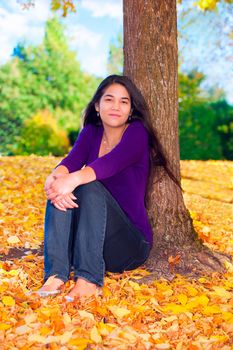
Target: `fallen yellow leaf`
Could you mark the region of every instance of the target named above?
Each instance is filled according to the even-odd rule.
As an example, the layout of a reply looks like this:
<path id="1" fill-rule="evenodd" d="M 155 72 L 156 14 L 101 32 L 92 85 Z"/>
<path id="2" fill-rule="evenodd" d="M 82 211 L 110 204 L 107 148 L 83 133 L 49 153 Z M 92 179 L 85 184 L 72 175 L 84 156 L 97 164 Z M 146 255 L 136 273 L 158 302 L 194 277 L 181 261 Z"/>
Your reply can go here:
<path id="1" fill-rule="evenodd" d="M 8 237 L 7 242 L 10 244 L 15 244 L 20 242 L 19 238 L 15 235 L 13 236 Z"/>
<path id="2" fill-rule="evenodd" d="M 97 329 L 95 325 L 91 330 L 90 335 L 91 340 L 95 343 L 100 343 L 102 342 L 102 338 Z"/>
<path id="3" fill-rule="evenodd" d="M 6 330 L 12 327 L 11 325 L 3 323 L 0 323 L 0 330 Z"/>
<path id="4" fill-rule="evenodd" d="M 15 304 L 15 300 L 10 296 L 3 296 L 2 299 L 3 304 L 6 306 L 14 306 Z"/>
<path id="5" fill-rule="evenodd" d="M 108 308 L 116 318 L 122 318 L 130 314 L 130 312 L 127 308 L 123 308 L 115 306 L 108 306 Z"/>
<path id="6" fill-rule="evenodd" d="M 216 286 L 214 286 L 213 289 L 215 292 L 215 294 L 219 296 L 224 299 L 229 299 L 233 297 L 233 294 L 222 287 Z"/>

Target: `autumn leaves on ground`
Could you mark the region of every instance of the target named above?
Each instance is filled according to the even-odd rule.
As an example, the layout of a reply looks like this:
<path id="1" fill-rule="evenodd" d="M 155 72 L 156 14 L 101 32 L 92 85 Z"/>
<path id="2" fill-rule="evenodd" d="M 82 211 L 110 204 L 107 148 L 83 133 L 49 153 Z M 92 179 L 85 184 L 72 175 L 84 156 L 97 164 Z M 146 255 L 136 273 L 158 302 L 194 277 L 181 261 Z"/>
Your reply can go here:
<path id="1" fill-rule="evenodd" d="M 105 280 L 103 295 L 90 299 L 84 303 L 68 303 L 64 301 L 64 293 L 58 296 L 43 299 L 34 294 L 26 295 L 29 290 L 37 290 L 42 284 L 43 256 L 30 253 L 41 246 L 43 238 L 43 222 L 45 199 L 43 191 L 43 182 L 50 171 L 59 161 L 52 157 L 32 157 L 0 157 L 1 197 L 0 210 L 1 214 L 0 267 L 0 349 L 79 349 L 166 349 L 213 350 L 218 349 L 229 350 L 233 349 L 233 265 L 226 263 L 227 272 L 223 275 L 214 274 L 210 277 L 202 277 L 196 281 L 189 281 L 178 275 L 171 283 L 164 280 L 155 281 L 150 285 L 140 285 L 135 281 L 148 273 L 143 268 L 122 275 L 108 274 Z M 231 189 L 232 163 L 223 161 L 182 161 L 181 165 L 185 202 L 190 211 L 199 235 L 209 247 L 233 255 L 233 229 Z M 27 249 L 27 254 L 11 259 L 9 254 L 15 247 Z M 73 284 L 70 280 L 66 288 L 66 293 Z"/>

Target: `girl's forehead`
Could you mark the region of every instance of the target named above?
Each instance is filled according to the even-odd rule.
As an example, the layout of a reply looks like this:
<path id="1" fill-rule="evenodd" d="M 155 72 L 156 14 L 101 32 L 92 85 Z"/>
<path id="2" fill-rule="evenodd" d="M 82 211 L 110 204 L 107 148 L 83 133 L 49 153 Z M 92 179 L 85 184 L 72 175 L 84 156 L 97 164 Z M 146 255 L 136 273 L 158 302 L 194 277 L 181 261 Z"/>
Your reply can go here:
<path id="1" fill-rule="evenodd" d="M 122 95 L 122 97 L 128 97 L 129 99 L 129 94 L 127 90 L 124 86 L 120 84 L 115 83 L 110 85 L 105 89 L 103 96 L 104 95 L 108 94 L 117 95 Z"/>

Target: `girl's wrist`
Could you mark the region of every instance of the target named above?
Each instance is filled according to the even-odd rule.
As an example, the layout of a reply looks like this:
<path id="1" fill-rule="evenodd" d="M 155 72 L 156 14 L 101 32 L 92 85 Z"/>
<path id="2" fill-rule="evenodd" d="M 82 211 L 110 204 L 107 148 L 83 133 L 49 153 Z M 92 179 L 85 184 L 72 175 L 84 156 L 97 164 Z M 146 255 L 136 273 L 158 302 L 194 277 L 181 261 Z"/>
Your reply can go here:
<path id="1" fill-rule="evenodd" d="M 80 181 L 78 172 L 73 172 L 75 173 L 70 173 L 69 175 L 71 179 L 72 183 L 75 187 L 75 188 L 81 185 L 81 182 Z"/>

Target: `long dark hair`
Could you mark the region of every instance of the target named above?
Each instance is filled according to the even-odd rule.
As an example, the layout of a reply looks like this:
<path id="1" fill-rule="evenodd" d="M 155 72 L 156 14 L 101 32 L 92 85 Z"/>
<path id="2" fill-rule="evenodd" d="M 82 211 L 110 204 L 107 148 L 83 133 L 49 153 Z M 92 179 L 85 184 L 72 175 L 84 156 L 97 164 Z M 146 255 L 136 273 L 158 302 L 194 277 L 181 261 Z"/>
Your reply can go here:
<path id="1" fill-rule="evenodd" d="M 101 125 L 101 120 L 97 113 L 95 108 L 95 104 L 99 102 L 105 91 L 107 87 L 113 84 L 120 84 L 124 86 L 130 95 L 131 101 L 132 114 L 128 122 L 131 123 L 136 120 L 140 120 L 144 125 L 148 132 L 149 136 L 149 143 L 151 151 L 150 156 L 151 170 L 156 166 L 162 166 L 165 170 L 169 176 L 176 184 L 182 190 L 180 183 L 175 176 L 171 170 L 168 165 L 168 161 L 164 154 L 162 147 L 159 141 L 156 133 L 152 126 L 151 121 L 151 117 L 149 109 L 147 104 L 141 92 L 136 86 L 130 79 L 130 78 L 124 75 L 110 75 L 103 80 L 98 87 L 93 97 L 87 106 L 84 112 L 84 126 L 88 124 Z"/>

